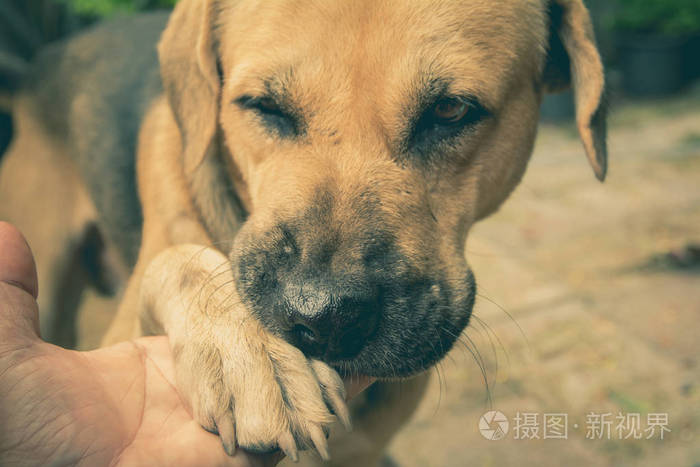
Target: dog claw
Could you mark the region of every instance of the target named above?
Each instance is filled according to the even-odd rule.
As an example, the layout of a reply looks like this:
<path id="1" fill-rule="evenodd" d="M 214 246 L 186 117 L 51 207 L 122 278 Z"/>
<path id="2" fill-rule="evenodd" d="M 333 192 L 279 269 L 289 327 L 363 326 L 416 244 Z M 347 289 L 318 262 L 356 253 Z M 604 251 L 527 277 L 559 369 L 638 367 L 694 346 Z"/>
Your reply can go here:
<path id="1" fill-rule="evenodd" d="M 321 428 L 317 425 L 313 425 L 309 430 L 310 437 L 317 451 L 321 457 L 325 461 L 329 461 L 330 459 L 326 437 Z"/>
<path id="2" fill-rule="evenodd" d="M 322 387 L 325 402 L 333 412 L 347 432 L 352 430 L 352 424 L 349 411 L 346 402 L 346 394 L 344 384 L 338 375 L 326 365 L 318 361 L 312 361 L 312 368 Z"/>
<path id="3" fill-rule="evenodd" d="M 278 441 L 278 446 L 285 454 L 288 457 L 294 462 L 298 462 L 298 452 L 296 444 L 294 438 L 290 432 L 286 432 L 282 435 L 281 435 Z"/>
<path id="4" fill-rule="evenodd" d="M 231 413 L 228 412 L 217 420 L 217 429 L 224 449 L 228 456 L 232 456 L 236 453 L 236 440 L 235 425 Z"/>
<path id="5" fill-rule="evenodd" d="M 343 398 L 336 394 L 328 396 L 329 403 L 333 412 L 347 432 L 352 431 L 352 423 L 348 407 L 345 403 Z"/>

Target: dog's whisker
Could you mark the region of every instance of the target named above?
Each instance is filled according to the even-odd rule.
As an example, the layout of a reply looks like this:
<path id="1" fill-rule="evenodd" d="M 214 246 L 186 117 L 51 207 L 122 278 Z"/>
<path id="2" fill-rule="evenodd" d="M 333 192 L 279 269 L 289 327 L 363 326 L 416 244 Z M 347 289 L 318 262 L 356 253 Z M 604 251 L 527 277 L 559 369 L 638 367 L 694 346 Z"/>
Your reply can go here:
<path id="1" fill-rule="evenodd" d="M 475 314 L 472 314 L 473 318 L 475 319 L 477 324 L 478 324 L 486 331 L 487 335 L 492 336 L 496 341 L 500 347 L 506 359 L 507 364 L 510 368 L 510 353 L 508 352 L 506 347 L 493 329 L 486 321 Z"/>
<path id="2" fill-rule="evenodd" d="M 490 341 L 490 345 L 493 356 L 493 365 L 494 367 L 492 379 L 491 392 L 495 392 L 498 379 L 498 368 L 499 370 L 497 351 L 491 340 Z M 471 342 L 474 342 L 474 340 L 468 333 L 469 329 L 465 329 L 464 334 L 461 338 L 467 339 Z M 471 329 L 479 332 L 477 328 L 472 327 Z M 474 347 L 477 348 L 476 343 L 474 343 Z"/>
<path id="3" fill-rule="evenodd" d="M 501 311 L 515 324 L 519 331 L 521 335 L 525 341 L 529 351 L 531 351 L 531 345 L 523 329 L 510 313 L 502 306 L 494 300 L 482 293 L 477 292 L 477 296 L 482 298 L 486 300 L 494 305 Z"/>
<path id="4" fill-rule="evenodd" d="M 456 341 L 459 342 L 469 351 L 480 370 L 485 387 L 486 393 L 486 402 L 488 406 L 492 406 L 491 388 L 489 382 L 486 366 L 483 358 L 473 342 L 468 335 L 464 334 L 457 335 L 445 327 L 444 326 L 443 331 L 455 337 Z M 466 342 L 462 340 L 462 337 L 466 339 Z"/>
<path id="5" fill-rule="evenodd" d="M 202 303 L 202 295 L 212 282 L 221 276 L 230 272 L 228 261 L 223 261 L 209 272 L 204 280 L 203 280 L 197 295 L 197 303 L 201 305 Z M 231 281 L 227 281 L 219 286 L 213 291 L 209 295 L 206 300 L 205 305 L 203 308 L 206 315 L 208 315 L 209 302 L 214 294 L 223 287 L 233 282 L 232 279 Z M 219 269 L 224 269 L 218 272 Z"/>
<path id="6" fill-rule="evenodd" d="M 221 302 L 221 306 L 225 309 L 226 309 L 235 305 L 235 303 L 233 299 L 236 295 L 236 291 L 233 291 L 227 295 L 223 298 Z M 228 302 L 231 301 L 230 303 Z"/>
<path id="7" fill-rule="evenodd" d="M 206 277 L 202 282 L 198 293 L 196 296 L 196 300 L 198 304 L 201 304 L 201 298 L 204 291 L 210 283 L 221 275 L 228 273 L 228 262 L 225 261 L 220 264 L 214 268 L 208 273 Z M 184 270 L 191 266 L 192 263 L 197 255 L 195 253 L 185 265 Z M 206 249 L 206 248 L 201 249 L 198 254 L 202 254 Z M 224 266 L 223 271 L 217 273 L 216 271 Z"/>
<path id="8" fill-rule="evenodd" d="M 495 385 L 498 378 L 499 362 L 497 349 L 494 343 L 493 339 L 490 334 L 483 325 L 483 324 L 476 320 L 476 324 L 481 325 L 483 332 L 480 328 L 476 326 L 472 326 L 465 329 L 464 331 L 465 335 L 470 329 L 477 333 L 483 339 L 485 335 L 488 340 L 493 356 L 495 369 L 494 370 L 494 392 L 495 390 Z"/>
<path id="9" fill-rule="evenodd" d="M 212 299 L 217 293 L 220 290 L 235 283 L 235 280 L 231 279 L 231 280 L 225 282 L 217 286 L 214 290 L 210 292 L 208 296 L 203 309 L 204 309 L 204 314 L 209 315 L 209 306 Z M 223 306 L 223 303 L 219 304 Z"/>
<path id="10" fill-rule="evenodd" d="M 485 252 L 474 250 L 469 249 L 465 249 L 465 254 L 469 256 L 477 256 L 486 258 L 495 257 L 493 258 L 498 258 L 505 257 L 503 256 L 505 255 L 491 252 Z"/>
<path id="11" fill-rule="evenodd" d="M 485 363 L 481 354 L 476 346 L 469 336 L 463 333 L 463 337 L 467 339 L 467 342 L 471 345 L 467 345 L 467 347 L 474 356 L 475 360 L 481 369 L 482 375 L 484 381 L 487 398 L 486 402 L 490 408 L 492 405 L 491 386 L 490 386 Z"/>
<path id="12" fill-rule="evenodd" d="M 441 372 L 441 364 L 439 361 L 434 367 L 437 374 L 438 381 L 439 387 L 438 397 L 438 401 L 433 414 L 433 417 L 437 416 L 439 409 L 441 405 L 442 397 L 444 388 L 443 387 L 444 376 Z"/>

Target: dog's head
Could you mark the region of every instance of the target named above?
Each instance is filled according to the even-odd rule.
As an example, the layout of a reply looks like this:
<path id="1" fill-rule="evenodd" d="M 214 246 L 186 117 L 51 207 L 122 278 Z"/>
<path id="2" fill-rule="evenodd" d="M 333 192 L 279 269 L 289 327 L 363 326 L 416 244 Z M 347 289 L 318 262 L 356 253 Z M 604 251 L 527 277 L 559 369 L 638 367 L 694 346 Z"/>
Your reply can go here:
<path id="1" fill-rule="evenodd" d="M 183 166 L 191 181 L 193 199 L 215 241 L 231 241 L 230 256 L 241 298 L 269 329 L 293 342 L 308 355 L 325 360 L 340 369 L 381 377 L 407 376 L 431 366 L 449 350 L 469 320 L 475 296 L 475 282 L 463 255 L 466 236 L 473 223 L 496 210 L 520 180 L 532 150 L 542 93 L 572 84 L 575 89 L 578 129 L 597 178 L 604 179 L 606 167 L 603 97 L 604 77 L 587 10 L 581 0 L 511 0 L 413 1 L 399 0 L 267 1 L 181 0 L 159 47 L 165 88 L 183 138 Z M 240 231 L 234 232 L 236 202 L 248 216 Z"/>

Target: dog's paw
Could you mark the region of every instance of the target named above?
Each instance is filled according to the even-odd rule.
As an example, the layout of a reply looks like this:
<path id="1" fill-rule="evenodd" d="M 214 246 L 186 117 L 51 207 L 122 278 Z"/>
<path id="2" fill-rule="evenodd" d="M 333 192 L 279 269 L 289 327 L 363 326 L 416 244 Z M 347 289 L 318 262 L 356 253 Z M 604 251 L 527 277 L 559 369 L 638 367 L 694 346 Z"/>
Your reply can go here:
<path id="1" fill-rule="evenodd" d="M 350 428 L 349 412 L 345 403 L 345 390 L 341 379 L 335 371 L 322 362 L 308 359 L 296 348 L 253 325 L 243 327 L 257 328 L 255 333 L 245 332 L 239 327 L 233 333 L 216 330 L 198 342 L 191 340 L 173 348 L 179 389 L 190 403 L 194 417 L 205 429 L 219 434 L 224 448 L 229 455 L 234 454 L 237 445 L 252 452 L 269 452 L 278 447 L 292 459 L 296 461 L 298 450 L 314 448 L 325 461 L 329 456 L 326 438 L 331 424 L 337 417 L 346 428 Z"/>
<path id="2" fill-rule="evenodd" d="M 148 266 L 141 283 L 141 329 L 147 333 L 167 333 L 171 346 L 178 390 L 185 401 L 190 405 L 193 416 L 205 429 L 219 434 L 226 452 L 232 454 L 238 446 L 257 452 L 266 452 L 279 448 L 295 460 L 299 449 L 315 448 L 324 460 L 328 458 L 326 435 L 336 416 L 348 429 L 350 423 L 343 382 L 334 370 L 319 361 L 307 359 L 301 351 L 280 338 L 268 332 L 237 298 L 228 259 L 216 250 L 195 245 L 180 245 L 161 252 Z"/>

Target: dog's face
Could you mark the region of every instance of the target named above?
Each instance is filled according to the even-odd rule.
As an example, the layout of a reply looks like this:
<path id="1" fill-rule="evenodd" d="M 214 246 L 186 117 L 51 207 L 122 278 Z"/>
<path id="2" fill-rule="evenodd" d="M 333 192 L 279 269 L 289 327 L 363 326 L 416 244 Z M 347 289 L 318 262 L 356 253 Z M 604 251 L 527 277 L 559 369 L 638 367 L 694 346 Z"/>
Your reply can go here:
<path id="1" fill-rule="evenodd" d="M 342 370 L 380 377 L 403 377 L 430 367 L 446 353 L 468 322 L 477 289 L 462 250 L 470 227 L 499 206 L 520 180 L 532 150 L 542 92 L 575 78 L 580 133 L 598 176 L 606 171 L 602 114 L 602 68 L 593 44 L 587 12 L 580 1 L 508 0 L 418 1 L 327 1 L 310 3 L 304 0 L 184 2 L 177 9 L 160 47 L 164 79 L 183 137 L 185 167 L 189 174 L 202 171 L 219 140 L 225 169 L 250 216 L 233 240 L 230 255 L 240 297 L 269 329 L 288 339 L 308 355 L 325 360 Z M 193 190 L 200 206 L 215 206 L 200 189 Z M 202 217 L 210 224 L 220 222 L 211 211 Z M 193 85 L 205 90 L 183 99 Z M 190 66 L 176 63 L 188 54 Z M 189 48 L 177 36 L 189 36 Z"/>

